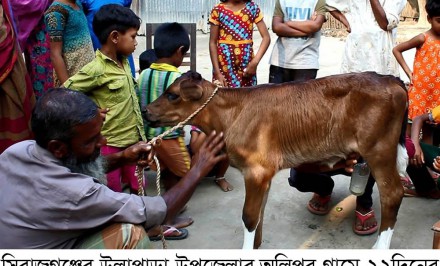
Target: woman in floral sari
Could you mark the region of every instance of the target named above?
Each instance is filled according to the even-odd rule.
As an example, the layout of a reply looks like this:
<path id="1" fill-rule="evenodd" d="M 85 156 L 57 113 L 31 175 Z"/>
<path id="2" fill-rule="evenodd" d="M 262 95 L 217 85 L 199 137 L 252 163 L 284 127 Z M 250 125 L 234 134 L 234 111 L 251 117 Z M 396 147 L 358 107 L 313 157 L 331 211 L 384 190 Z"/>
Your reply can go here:
<path id="1" fill-rule="evenodd" d="M 35 103 L 35 98 L 18 43 L 12 18 L 11 8 L 8 0 L 1 0 L 0 11 L 0 154 L 12 144 L 32 137 L 30 126 L 30 120 L 32 109 Z"/>

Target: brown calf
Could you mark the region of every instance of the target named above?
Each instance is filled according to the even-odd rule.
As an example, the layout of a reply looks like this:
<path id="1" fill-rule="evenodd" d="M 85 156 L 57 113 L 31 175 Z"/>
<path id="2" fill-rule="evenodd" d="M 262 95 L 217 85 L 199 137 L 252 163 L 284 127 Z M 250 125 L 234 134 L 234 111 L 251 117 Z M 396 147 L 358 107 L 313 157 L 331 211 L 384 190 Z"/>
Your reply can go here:
<path id="1" fill-rule="evenodd" d="M 300 83 L 269 84 L 237 89 L 220 88 L 211 101 L 190 123 L 200 128 L 208 134 L 213 130 L 224 133 L 227 151 L 231 164 L 241 170 L 245 180 L 246 193 L 242 216 L 245 229 L 244 248 L 257 248 L 261 245 L 264 210 L 271 181 L 276 172 L 281 169 L 299 166 L 304 163 L 317 162 L 332 165 L 354 152 L 360 154 L 368 163 L 377 183 L 381 204 L 381 223 L 376 248 L 389 248 L 390 242 L 403 194 L 396 163 L 398 156 L 400 161 L 399 171 L 405 171 L 406 151 L 402 145 L 398 145 L 403 128 L 407 97 L 403 82 L 394 77 L 378 75 L 372 72 L 336 75 Z M 216 86 L 202 78 L 198 73 L 188 72 L 178 79 L 155 101 L 146 107 L 145 116 L 151 127 L 175 125 L 186 118 L 205 102 L 212 94 Z"/>

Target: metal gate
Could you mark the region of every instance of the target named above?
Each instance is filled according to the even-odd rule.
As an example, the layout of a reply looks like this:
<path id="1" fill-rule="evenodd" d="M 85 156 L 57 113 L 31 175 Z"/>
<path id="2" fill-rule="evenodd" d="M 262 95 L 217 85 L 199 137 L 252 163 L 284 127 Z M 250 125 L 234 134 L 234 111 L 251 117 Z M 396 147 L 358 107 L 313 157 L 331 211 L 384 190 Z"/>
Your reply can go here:
<path id="1" fill-rule="evenodd" d="M 162 23 L 166 22 L 193 23 L 197 23 L 197 29 L 201 30 L 205 33 L 209 31 L 208 21 L 210 12 L 214 5 L 221 2 L 218 0 L 183 0 L 179 1 L 173 0 L 133 0 L 132 8 L 135 12 L 142 20 L 143 25 L 139 32 L 142 35 L 145 31 L 145 23 Z M 269 29 L 271 26 L 272 16 L 275 3 L 275 0 L 254 0 L 254 2 L 258 4 L 264 15 L 264 21 Z"/>

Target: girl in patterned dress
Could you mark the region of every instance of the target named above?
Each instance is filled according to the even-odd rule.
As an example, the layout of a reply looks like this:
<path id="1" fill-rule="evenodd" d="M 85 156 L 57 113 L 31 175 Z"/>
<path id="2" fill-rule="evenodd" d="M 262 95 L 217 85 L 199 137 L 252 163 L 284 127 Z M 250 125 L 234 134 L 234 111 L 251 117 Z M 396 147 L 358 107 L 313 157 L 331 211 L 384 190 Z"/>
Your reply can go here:
<path id="1" fill-rule="evenodd" d="M 45 21 L 50 40 L 50 55 L 54 71 L 54 86 L 57 87 L 63 84 L 67 79 L 75 74 L 84 66 L 95 58 L 95 53 L 93 47 L 92 42 L 88 28 L 87 20 L 81 4 L 78 0 L 57 0 L 52 3 L 45 14 Z"/>
<path id="2" fill-rule="evenodd" d="M 428 17 L 428 21 L 431 25 L 431 29 L 418 35 L 411 39 L 398 45 L 393 49 L 393 53 L 401 66 L 411 81 L 408 92 L 409 104 L 409 120 L 417 116 L 427 113 L 440 104 L 440 2 L 437 0 L 427 0 L 426 9 Z M 416 47 L 416 53 L 414 61 L 413 71 L 411 71 L 403 57 L 402 52 L 412 49 Z"/>
<path id="3" fill-rule="evenodd" d="M 270 43 L 270 37 L 266 26 L 263 20 L 263 15 L 258 5 L 250 0 L 220 0 L 221 3 L 217 4 L 212 10 L 209 20 L 211 24 L 210 31 L 210 40 L 209 45 L 210 55 L 213 67 L 213 81 L 218 81 L 222 86 L 233 87 L 238 87 L 253 86 L 257 84 L 256 72 L 257 66 L 267 49 Z M 262 37 L 262 41 L 255 57 L 253 51 L 253 31 L 255 23 Z"/>

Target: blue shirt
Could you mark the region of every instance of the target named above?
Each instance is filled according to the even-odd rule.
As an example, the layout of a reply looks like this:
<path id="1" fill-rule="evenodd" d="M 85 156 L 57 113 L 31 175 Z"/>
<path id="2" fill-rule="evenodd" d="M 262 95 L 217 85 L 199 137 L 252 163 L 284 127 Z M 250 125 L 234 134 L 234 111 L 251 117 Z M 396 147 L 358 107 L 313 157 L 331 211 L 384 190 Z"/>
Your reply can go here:
<path id="1" fill-rule="evenodd" d="M 98 10 L 104 5 L 111 4 L 117 4 L 126 7 L 130 7 L 132 0 L 80 0 L 83 6 L 84 11 L 86 15 L 89 29 L 93 44 L 94 50 L 101 48 L 101 44 L 98 38 L 95 34 L 93 30 L 93 19 Z M 131 54 L 128 58 L 130 64 L 132 75 L 135 76 L 135 67 L 133 57 Z"/>

